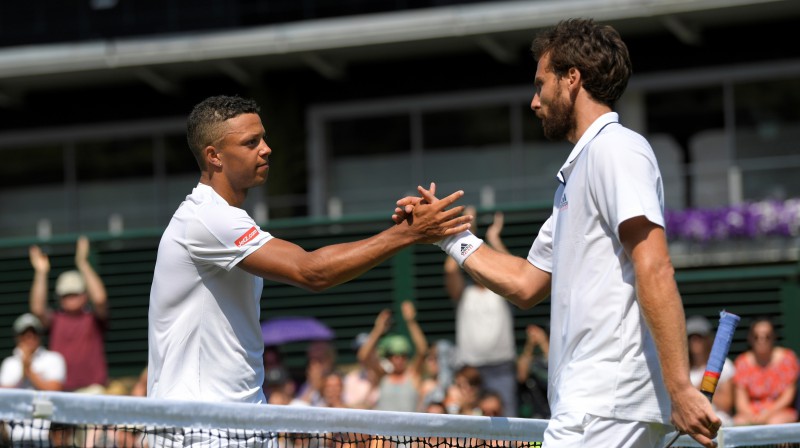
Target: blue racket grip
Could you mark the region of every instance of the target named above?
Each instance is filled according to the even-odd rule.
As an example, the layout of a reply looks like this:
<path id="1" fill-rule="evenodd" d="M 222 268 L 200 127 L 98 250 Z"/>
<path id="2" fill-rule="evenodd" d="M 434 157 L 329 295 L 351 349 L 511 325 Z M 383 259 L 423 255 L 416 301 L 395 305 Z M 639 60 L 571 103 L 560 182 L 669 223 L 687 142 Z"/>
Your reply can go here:
<path id="1" fill-rule="evenodd" d="M 727 356 L 734 333 L 736 327 L 740 320 L 740 316 L 724 311 L 720 311 L 720 320 L 707 365 L 702 381 L 700 389 L 710 400 L 716 389 L 725 360 Z"/>

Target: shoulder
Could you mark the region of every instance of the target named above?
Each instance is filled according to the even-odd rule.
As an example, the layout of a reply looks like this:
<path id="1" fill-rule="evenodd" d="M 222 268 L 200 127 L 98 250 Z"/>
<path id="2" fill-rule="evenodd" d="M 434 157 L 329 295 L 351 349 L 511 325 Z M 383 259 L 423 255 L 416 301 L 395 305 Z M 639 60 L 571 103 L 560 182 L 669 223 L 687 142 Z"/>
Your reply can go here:
<path id="1" fill-rule="evenodd" d="M 640 154 L 650 157 L 654 154 L 648 141 L 640 134 L 623 126 L 613 124 L 595 137 L 591 144 L 590 156 L 594 158 L 619 158 L 623 160 L 631 154 Z"/>
<path id="2" fill-rule="evenodd" d="M 796 353 L 791 349 L 784 347 L 775 347 L 775 354 L 774 354 L 776 361 L 788 364 L 798 365 L 798 359 Z"/>
<path id="3" fill-rule="evenodd" d="M 47 350 L 49 349 L 42 348 L 39 355 L 42 361 L 50 363 L 64 363 L 65 361 L 63 355 L 55 351 Z"/>
<path id="4" fill-rule="evenodd" d="M 748 351 L 743 353 L 742 353 L 736 357 L 734 363 L 737 370 L 741 369 L 748 366 L 753 362 L 751 362 L 752 354 Z"/>

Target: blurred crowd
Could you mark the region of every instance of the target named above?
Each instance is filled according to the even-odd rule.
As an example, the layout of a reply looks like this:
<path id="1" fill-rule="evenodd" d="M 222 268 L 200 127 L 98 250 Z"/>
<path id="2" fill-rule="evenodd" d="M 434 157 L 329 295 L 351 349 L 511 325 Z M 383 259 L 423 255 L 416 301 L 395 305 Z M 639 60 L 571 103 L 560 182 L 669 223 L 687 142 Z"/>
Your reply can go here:
<path id="1" fill-rule="evenodd" d="M 549 337 L 546 328 L 529 324 L 523 348 L 515 345 L 513 314 L 508 302 L 470 279 L 449 257 L 443 268 L 445 289 L 453 304 L 456 332 L 453 339 L 428 340 L 417 320 L 417 311 L 412 300 L 401 303 L 399 320 L 387 308 L 376 315 L 371 332 L 359 334 L 350 344 L 357 363 L 347 365 L 337 363 L 337 350 L 330 340 L 308 341 L 304 374 L 294 376 L 284 364 L 279 344 L 264 347 L 265 380 L 263 389 L 271 405 L 310 406 L 547 419 L 550 415 L 547 396 Z M 18 317 L 13 324 L 15 347 L 0 365 L 0 387 L 145 396 L 147 373 L 145 368 L 136 378 L 109 379 L 103 344 L 110 316 L 105 287 L 89 261 L 89 240 L 83 237 L 76 242 L 75 268 L 58 275 L 54 288 L 58 306 L 51 309 L 48 303 L 50 262 L 47 255 L 35 245 L 29 251 L 34 278 L 30 294 L 30 311 Z M 724 425 L 753 425 L 797 422 L 800 405 L 797 389 L 800 366 L 795 351 L 778 345 L 775 324 L 766 316 L 751 321 L 748 332 L 749 349 L 733 359 L 726 359 L 712 403 Z M 699 388 L 716 331 L 704 316 L 691 315 L 686 323 L 692 383 Z M 485 232 L 486 242 L 498 250 L 506 251 L 500 237 L 504 216 L 498 212 Z"/>

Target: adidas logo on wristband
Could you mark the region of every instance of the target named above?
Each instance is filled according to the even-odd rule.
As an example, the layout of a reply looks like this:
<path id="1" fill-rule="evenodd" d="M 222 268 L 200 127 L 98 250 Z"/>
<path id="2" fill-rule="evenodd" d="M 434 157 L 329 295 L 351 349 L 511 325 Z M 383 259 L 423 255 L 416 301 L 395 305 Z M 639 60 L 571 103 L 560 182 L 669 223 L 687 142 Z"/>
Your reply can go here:
<path id="1" fill-rule="evenodd" d="M 464 231 L 458 234 L 449 236 L 435 243 L 438 246 L 446 253 L 457 261 L 460 267 L 463 267 L 464 260 L 475 252 L 482 244 L 483 240 L 475 236 L 468 231 Z"/>

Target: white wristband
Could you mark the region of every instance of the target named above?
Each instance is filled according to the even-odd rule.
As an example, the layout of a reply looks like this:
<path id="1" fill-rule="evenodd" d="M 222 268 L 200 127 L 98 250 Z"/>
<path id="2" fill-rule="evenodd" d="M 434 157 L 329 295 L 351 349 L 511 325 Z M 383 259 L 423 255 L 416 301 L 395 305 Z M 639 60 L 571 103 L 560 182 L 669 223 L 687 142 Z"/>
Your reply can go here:
<path id="1" fill-rule="evenodd" d="M 450 256 L 455 259 L 460 267 L 463 267 L 465 260 L 481 246 L 484 241 L 474 235 L 469 231 L 463 231 L 461 233 L 447 237 L 435 243 L 439 247 Z"/>

